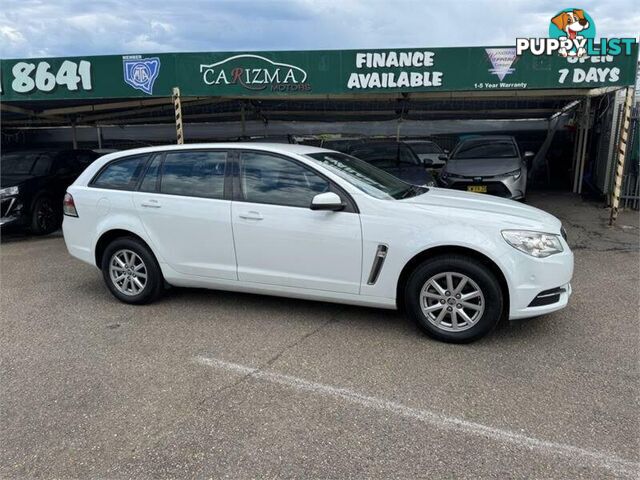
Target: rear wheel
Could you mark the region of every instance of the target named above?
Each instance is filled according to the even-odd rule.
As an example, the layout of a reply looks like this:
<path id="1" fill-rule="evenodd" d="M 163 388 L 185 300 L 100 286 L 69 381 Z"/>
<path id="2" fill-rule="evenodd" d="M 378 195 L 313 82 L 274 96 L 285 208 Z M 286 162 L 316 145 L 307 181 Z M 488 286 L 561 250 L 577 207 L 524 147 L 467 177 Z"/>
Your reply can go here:
<path id="1" fill-rule="evenodd" d="M 33 205 L 30 228 L 32 233 L 39 235 L 45 235 L 54 232 L 60 227 L 61 221 L 61 211 L 56 206 L 51 198 L 47 196 L 42 196 L 37 198 Z"/>
<path id="2" fill-rule="evenodd" d="M 122 302 L 133 304 L 142 304 L 149 303 L 157 299 L 162 292 L 163 280 L 161 271 L 154 256 L 147 246 L 139 240 L 129 237 L 113 240 L 106 248 L 103 255 L 101 268 L 104 280 L 111 293 Z"/>
<path id="3" fill-rule="evenodd" d="M 494 274 L 482 263 L 472 258 L 459 255 L 446 255 L 429 259 L 416 268 L 409 278 L 405 290 L 405 308 L 411 319 L 428 335 L 439 340 L 455 343 L 467 343 L 482 337 L 494 328 L 501 316 L 503 305 L 503 298 L 500 286 Z"/>

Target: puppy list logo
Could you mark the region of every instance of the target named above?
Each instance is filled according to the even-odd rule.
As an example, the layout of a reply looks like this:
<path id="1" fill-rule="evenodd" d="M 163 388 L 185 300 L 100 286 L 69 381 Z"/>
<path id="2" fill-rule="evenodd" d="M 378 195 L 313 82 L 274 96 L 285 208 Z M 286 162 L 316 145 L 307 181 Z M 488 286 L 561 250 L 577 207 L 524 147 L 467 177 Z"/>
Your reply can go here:
<path id="1" fill-rule="evenodd" d="M 549 38 L 516 38 L 516 54 L 520 55 L 527 50 L 536 56 L 557 54 L 563 57 L 576 58 L 591 56 L 614 56 L 622 54 L 630 55 L 635 42 L 635 38 L 601 38 L 599 43 L 596 43 L 596 29 L 594 20 L 584 9 L 566 8 L 559 12 L 550 19 L 549 30 Z"/>
<path id="2" fill-rule="evenodd" d="M 558 52 L 562 57 L 573 56 L 581 57 L 586 55 L 586 48 L 583 46 L 588 38 L 595 39 L 595 23 L 587 13 L 581 9 L 565 9 L 552 18 L 549 27 L 549 37 L 559 39 L 564 44 L 559 48 Z M 568 40 L 574 44 L 573 48 L 567 49 L 569 44 Z"/>

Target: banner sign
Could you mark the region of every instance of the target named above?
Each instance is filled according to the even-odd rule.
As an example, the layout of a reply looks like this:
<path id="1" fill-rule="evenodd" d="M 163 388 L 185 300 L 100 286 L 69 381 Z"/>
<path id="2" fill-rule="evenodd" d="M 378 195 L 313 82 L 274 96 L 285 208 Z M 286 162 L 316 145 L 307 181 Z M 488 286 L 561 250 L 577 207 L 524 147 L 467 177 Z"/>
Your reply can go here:
<path id="1" fill-rule="evenodd" d="M 638 48 L 635 42 L 629 55 L 565 57 L 558 55 L 537 56 L 527 50 L 518 56 L 515 47 L 420 48 L 416 49 L 371 50 L 185 53 L 2 60 L 0 64 L 1 101 L 10 101 L 168 97 L 173 87 L 179 87 L 183 96 L 217 96 L 242 97 L 332 95 L 395 92 L 435 92 L 587 88 L 625 86 L 635 84 Z"/>

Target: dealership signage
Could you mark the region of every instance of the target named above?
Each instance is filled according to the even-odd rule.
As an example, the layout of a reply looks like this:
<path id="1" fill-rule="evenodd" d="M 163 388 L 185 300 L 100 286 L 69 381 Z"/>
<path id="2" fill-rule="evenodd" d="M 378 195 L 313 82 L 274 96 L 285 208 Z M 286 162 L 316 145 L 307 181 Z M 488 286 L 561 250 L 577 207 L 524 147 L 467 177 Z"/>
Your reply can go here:
<path id="1" fill-rule="evenodd" d="M 635 42 L 628 51 L 615 55 L 585 55 L 581 56 L 539 55 L 509 47 L 426 48 L 375 50 L 285 51 L 277 52 L 144 54 L 83 57 L 1 60 L 0 65 L 1 101 L 80 99 L 130 98 L 170 96 L 173 87 L 179 86 L 183 96 L 269 97 L 286 95 L 295 97 L 388 92 L 445 92 L 479 90 L 509 90 L 606 87 L 632 85 L 635 81 L 638 46 Z"/>
<path id="2" fill-rule="evenodd" d="M 202 75 L 202 82 L 207 85 L 239 85 L 248 90 L 262 91 L 267 89 L 273 92 L 287 92 L 310 91 L 310 84 L 306 83 L 307 75 L 305 70 L 297 66 L 273 61 L 263 56 L 254 54 L 238 54 L 210 64 L 200 64 L 199 68 Z"/>

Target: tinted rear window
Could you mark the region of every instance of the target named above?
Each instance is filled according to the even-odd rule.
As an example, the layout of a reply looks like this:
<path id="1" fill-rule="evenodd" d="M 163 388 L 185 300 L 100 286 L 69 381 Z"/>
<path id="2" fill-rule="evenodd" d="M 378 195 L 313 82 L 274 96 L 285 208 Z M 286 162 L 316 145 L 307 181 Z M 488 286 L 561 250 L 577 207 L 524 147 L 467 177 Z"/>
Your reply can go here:
<path id="1" fill-rule="evenodd" d="M 140 156 L 129 157 L 125 159 L 115 161 L 107 165 L 98 175 L 93 181 L 91 185 L 96 187 L 123 190 L 133 190 L 148 158 L 148 155 L 138 155 Z"/>

